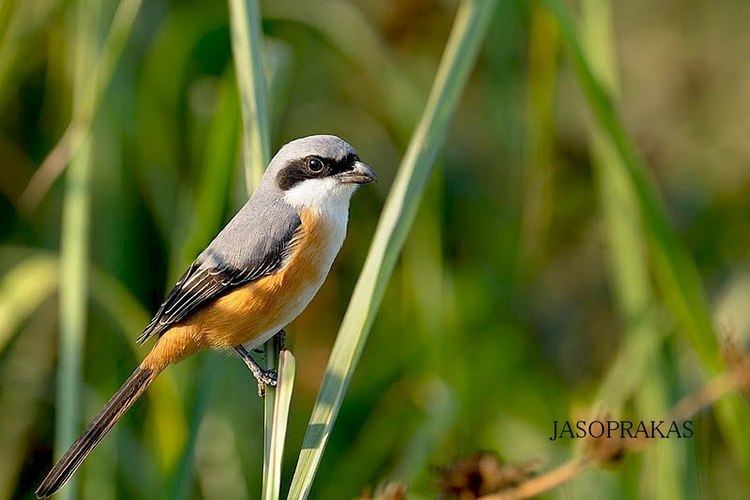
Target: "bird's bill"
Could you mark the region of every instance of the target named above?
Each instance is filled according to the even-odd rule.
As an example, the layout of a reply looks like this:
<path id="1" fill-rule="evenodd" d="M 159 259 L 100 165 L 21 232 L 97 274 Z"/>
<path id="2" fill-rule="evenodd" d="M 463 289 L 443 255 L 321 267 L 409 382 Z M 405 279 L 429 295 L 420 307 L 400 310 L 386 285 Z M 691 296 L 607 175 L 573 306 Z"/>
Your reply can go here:
<path id="1" fill-rule="evenodd" d="M 341 183 L 348 184 L 365 184 L 376 180 L 376 176 L 372 169 L 365 164 L 359 161 L 354 163 L 353 168 L 337 175 Z"/>

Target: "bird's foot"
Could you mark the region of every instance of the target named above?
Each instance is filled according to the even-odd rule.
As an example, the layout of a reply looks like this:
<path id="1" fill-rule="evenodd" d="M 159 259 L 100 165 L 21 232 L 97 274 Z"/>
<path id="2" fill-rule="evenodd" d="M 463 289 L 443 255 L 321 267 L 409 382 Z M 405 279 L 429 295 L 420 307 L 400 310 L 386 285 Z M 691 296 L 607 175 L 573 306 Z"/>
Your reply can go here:
<path id="1" fill-rule="evenodd" d="M 265 397 L 266 386 L 277 387 L 278 376 L 277 372 L 274 368 L 269 370 L 261 370 L 259 374 L 254 374 L 257 381 L 258 389 L 258 394 L 261 398 Z"/>
<path id="2" fill-rule="evenodd" d="M 275 369 L 266 370 L 261 367 L 252 357 L 248 351 L 241 345 L 237 345 L 235 349 L 251 372 L 256 380 L 258 387 L 258 394 L 261 398 L 265 396 L 265 389 L 266 385 L 274 387 L 277 385 L 278 374 Z"/>

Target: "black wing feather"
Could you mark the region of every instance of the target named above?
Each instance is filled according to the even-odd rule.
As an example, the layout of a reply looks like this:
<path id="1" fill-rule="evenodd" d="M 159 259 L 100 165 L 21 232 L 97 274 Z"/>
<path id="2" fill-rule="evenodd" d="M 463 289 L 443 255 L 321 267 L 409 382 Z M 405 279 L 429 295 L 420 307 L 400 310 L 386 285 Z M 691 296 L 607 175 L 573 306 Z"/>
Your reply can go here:
<path id="1" fill-rule="evenodd" d="M 160 335 L 173 325 L 185 319 L 192 313 L 207 303 L 220 297 L 233 289 L 274 273 L 282 267 L 286 258 L 294 248 L 299 232 L 296 227 L 285 240 L 278 242 L 269 252 L 242 268 L 227 264 L 219 266 L 215 265 L 207 265 L 198 258 L 182 276 L 168 294 L 153 318 L 136 341 L 141 344 L 154 335 Z"/>

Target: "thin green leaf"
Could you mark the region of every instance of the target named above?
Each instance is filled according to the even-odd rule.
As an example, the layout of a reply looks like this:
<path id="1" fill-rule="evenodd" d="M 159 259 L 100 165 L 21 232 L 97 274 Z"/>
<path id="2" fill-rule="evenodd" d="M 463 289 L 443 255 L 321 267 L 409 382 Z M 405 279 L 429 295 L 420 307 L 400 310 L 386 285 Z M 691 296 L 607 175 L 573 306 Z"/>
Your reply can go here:
<path id="1" fill-rule="evenodd" d="M 626 338 L 622 354 L 614 364 L 601 386 L 597 401 L 605 405 L 607 410 L 617 413 L 631 391 L 641 384 L 651 355 L 658 350 L 662 337 L 655 322 L 654 307 L 645 246 L 636 198 L 621 160 L 604 133 L 596 123 L 590 123 L 590 135 L 592 144 L 593 164 L 599 192 L 608 253 L 608 262 L 612 285 L 618 308 L 625 324 Z M 583 29 L 585 48 L 600 77 L 614 93 L 617 87 L 617 77 L 614 62 L 614 52 L 608 0 L 585 0 L 583 4 L 584 16 Z"/>
<path id="2" fill-rule="evenodd" d="M 574 24 L 567 10 L 559 0 L 545 0 L 557 18 L 583 90 L 595 118 L 620 156 L 628 178 L 637 196 L 638 205 L 647 228 L 654 241 L 652 248 L 662 279 L 662 287 L 669 303 L 701 359 L 712 374 L 720 371 L 722 364 L 709 310 L 702 289 L 700 278 L 695 265 L 684 246 L 675 235 L 669 225 L 663 209 L 646 174 L 648 170 L 636 151 L 636 147 L 626 132 L 609 93 L 594 74 L 589 59 L 585 56 Z"/>
<path id="3" fill-rule="evenodd" d="M 475 60 L 493 13 L 496 1 L 492 0 L 467 0 L 461 4 L 424 113 L 404 158 L 385 205 L 362 272 L 358 280 L 334 346 L 306 433 L 289 494 L 289 498 L 298 499 L 307 497 L 345 393 L 380 304 L 384 291 L 413 220 L 428 177 L 443 140 L 449 121 Z"/>
<path id="4" fill-rule="evenodd" d="M 91 159 L 93 146 L 90 138 L 83 143 L 71 162 L 66 178 L 61 227 L 60 274 L 60 326 L 58 352 L 55 435 L 54 444 L 55 455 L 59 457 L 76 438 L 80 430 L 84 338 L 87 326 L 87 308 L 89 269 L 89 237 L 91 194 Z M 90 73 L 90 65 L 96 50 L 96 32 L 98 21 L 99 4 L 93 0 L 78 5 L 75 29 L 78 43 L 74 47 L 74 109 L 80 108 Z M 77 495 L 77 481 L 75 477 L 61 490 L 60 498 L 73 500 Z"/>
<path id="5" fill-rule="evenodd" d="M 625 326 L 625 338 L 623 348 L 601 385 L 596 401 L 617 417 L 625 401 L 637 387 L 635 399 L 637 409 L 642 417 L 667 414 L 669 407 L 668 366 L 663 358 L 661 348 L 663 335 L 656 320 L 654 300 L 638 203 L 620 158 L 599 126 L 591 122 L 590 127 L 594 165 L 605 225 L 611 281 L 619 310 Z M 594 70 L 613 95 L 617 94 L 618 83 L 610 2 L 606 0 L 584 0 L 582 30 L 584 47 Z M 643 481 L 642 491 L 652 498 L 669 499 L 685 498 L 682 489 L 685 479 L 681 464 L 685 462 L 684 447 L 678 442 L 670 442 L 658 447 L 651 447 L 644 452 L 641 475 L 649 480 Z M 659 480 L 663 476 L 670 477 L 669 481 Z M 652 468 L 647 464 L 660 464 Z"/>

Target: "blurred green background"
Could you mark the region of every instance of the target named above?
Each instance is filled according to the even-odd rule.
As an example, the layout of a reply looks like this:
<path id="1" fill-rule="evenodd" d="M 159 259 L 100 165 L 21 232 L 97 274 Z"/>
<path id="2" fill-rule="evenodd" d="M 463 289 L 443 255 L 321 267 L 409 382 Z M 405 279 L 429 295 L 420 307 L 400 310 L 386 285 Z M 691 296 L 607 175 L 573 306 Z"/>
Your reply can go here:
<path id="1" fill-rule="evenodd" d="M 543 469 L 569 457 L 576 443 L 547 440 L 554 420 L 579 417 L 610 387 L 624 392 L 610 403 L 616 416 L 655 419 L 706 379 L 706 372 L 666 306 L 639 257 L 640 243 L 617 237 L 617 224 L 638 222 L 636 205 L 608 203 L 606 159 L 552 14 L 536 2 L 502 0 L 452 123 L 435 171 L 338 419 L 311 495 L 317 499 L 352 498 L 391 479 L 407 484 L 410 498 L 435 498 L 441 486 L 435 469 L 479 450 L 491 450 L 513 464 L 540 458 Z M 58 282 L 66 279 L 58 258 L 67 231 L 82 235 L 88 247 L 87 312 L 71 329 L 83 332 L 82 420 L 91 418 L 147 352 L 133 343 L 169 286 L 244 201 L 239 104 L 232 61 L 227 5 L 223 2 L 147 0 L 120 39 L 107 37 L 119 3 L 114 0 L 1 0 L 0 5 L 0 471 L 0 498 L 28 498 L 52 463 L 56 401 L 56 389 L 59 330 Z M 670 224 L 696 261 L 719 335 L 730 333 L 746 344 L 750 330 L 750 64 L 750 3 L 738 0 L 587 1 L 573 4 L 579 30 L 610 76 L 624 120 L 659 189 Z M 288 484 L 330 349 L 388 190 L 427 95 L 456 11 L 456 1 L 277 0 L 261 2 L 274 151 L 287 140 L 316 133 L 334 133 L 350 141 L 381 179 L 353 198 L 348 238 L 326 284 L 305 313 L 287 329 L 298 364 L 282 484 Z M 82 498 L 258 498 L 262 471 L 262 407 L 249 372 L 233 355 L 207 352 L 168 370 L 102 444 L 78 474 Z M 588 472 L 548 496 L 567 498 L 748 498 L 750 479 L 732 452 L 732 436 L 721 432 L 712 412 L 697 416 L 694 439 L 665 441 L 615 467 Z M 20 195 L 59 139 L 90 129 L 89 139 L 73 139 L 73 162 L 89 165 L 84 178 L 59 178 L 37 204 Z M 649 361 L 643 371 L 612 370 L 632 328 L 643 328 L 658 340 L 646 344 Z M 644 301 L 648 325 L 627 322 L 628 304 Z M 616 287 L 623 276 L 642 276 L 632 301 Z M 88 185 L 91 195 L 73 216 L 62 208 Z"/>

